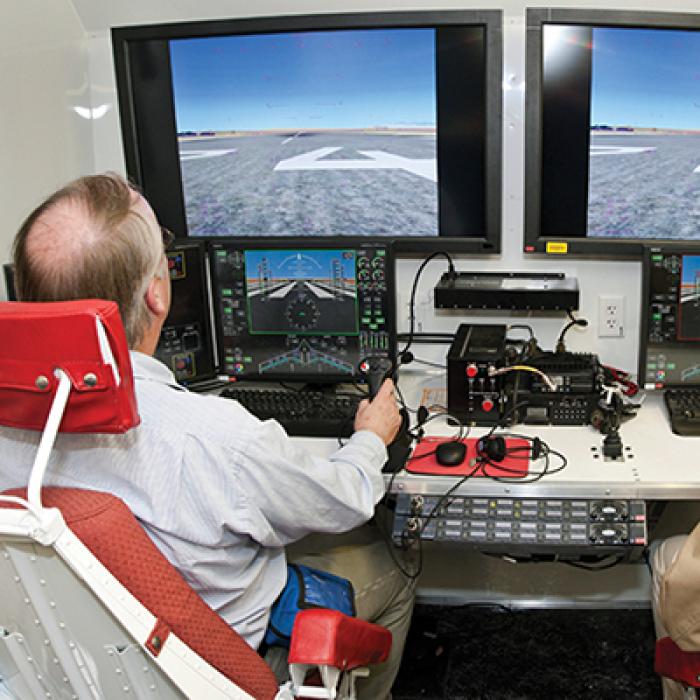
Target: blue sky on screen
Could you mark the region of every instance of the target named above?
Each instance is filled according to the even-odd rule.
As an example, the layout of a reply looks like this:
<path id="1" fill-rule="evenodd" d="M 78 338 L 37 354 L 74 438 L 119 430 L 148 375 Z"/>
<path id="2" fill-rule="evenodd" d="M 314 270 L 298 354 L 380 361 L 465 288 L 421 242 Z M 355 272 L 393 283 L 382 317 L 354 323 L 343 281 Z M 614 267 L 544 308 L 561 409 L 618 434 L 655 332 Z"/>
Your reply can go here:
<path id="1" fill-rule="evenodd" d="M 596 28 L 593 33 L 591 125 L 629 126 L 649 128 L 700 129 L 700 31 L 623 28 Z"/>
<path id="2" fill-rule="evenodd" d="M 436 126 L 435 74 L 435 31 L 431 29 L 372 29 L 183 39 L 170 42 L 177 127 L 178 131 L 340 128 L 356 128 L 376 126 Z"/>
<path id="3" fill-rule="evenodd" d="M 696 277 L 700 271 L 700 256 L 694 255 L 683 255 L 682 270 L 682 285 L 696 285 Z"/>
<path id="4" fill-rule="evenodd" d="M 250 278 L 257 278 L 257 271 L 259 263 L 265 258 L 272 274 L 273 278 L 304 279 L 317 278 L 330 278 L 333 260 L 340 260 L 342 265 L 342 277 L 349 279 L 355 277 L 355 252 L 351 250 L 262 250 L 245 251 L 246 276 Z"/>

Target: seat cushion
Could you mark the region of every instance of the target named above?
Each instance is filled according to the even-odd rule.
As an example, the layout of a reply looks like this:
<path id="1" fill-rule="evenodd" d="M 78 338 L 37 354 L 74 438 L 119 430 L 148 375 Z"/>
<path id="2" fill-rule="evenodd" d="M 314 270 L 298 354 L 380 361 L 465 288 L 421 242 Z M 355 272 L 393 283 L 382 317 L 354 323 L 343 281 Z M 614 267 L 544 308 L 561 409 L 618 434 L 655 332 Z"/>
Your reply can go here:
<path id="1" fill-rule="evenodd" d="M 155 616 L 194 651 L 237 685 L 255 698 L 273 698 L 279 689 L 274 674 L 257 653 L 193 591 L 182 577 L 157 549 L 126 505 L 112 494 L 78 489 L 45 488 L 42 492 L 43 506 L 59 508 L 67 525 L 100 562 Z M 15 489 L 4 493 L 26 497 L 26 490 Z M 8 503 L 0 506 L 11 507 Z"/>

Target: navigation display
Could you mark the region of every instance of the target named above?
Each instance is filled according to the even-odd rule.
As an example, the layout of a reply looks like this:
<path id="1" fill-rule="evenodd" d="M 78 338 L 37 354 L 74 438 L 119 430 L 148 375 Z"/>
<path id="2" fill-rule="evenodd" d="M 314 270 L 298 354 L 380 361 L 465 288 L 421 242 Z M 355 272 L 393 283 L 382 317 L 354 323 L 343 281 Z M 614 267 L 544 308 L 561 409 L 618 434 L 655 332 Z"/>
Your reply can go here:
<path id="1" fill-rule="evenodd" d="M 644 277 L 645 296 L 642 307 L 646 309 L 641 341 L 640 377 L 647 388 L 700 384 L 700 250 L 682 249 L 671 247 L 649 248 L 646 254 Z"/>
<path id="2" fill-rule="evenodd" d="M 355 246 L 305 246 L 295 249 L 290 248 L 289 243 L 276 240 L 273 247 L 237 242 L 213 243 L 211 250 L 213 286 L 222 367 L 225 373 L 240 378 L 302 379 L 329 382 L 347 381 L 359 376 L 359 362 L 370 356 L 394 358 L 395 344 L 393 309 L 393 269 L 387 245 L 377 243 Z"/>
<path id="3" fill-rule="evenodd" d="M 357 289 L 355 265 L 356 256 L 354 250 L 333 250 L 319 251 L 310 250 L 306 251 L 247 251 L 245 255 L 246 287 L 250 333 L 280 332 L 354 334 L 359 333 L 357 313 Z"/>

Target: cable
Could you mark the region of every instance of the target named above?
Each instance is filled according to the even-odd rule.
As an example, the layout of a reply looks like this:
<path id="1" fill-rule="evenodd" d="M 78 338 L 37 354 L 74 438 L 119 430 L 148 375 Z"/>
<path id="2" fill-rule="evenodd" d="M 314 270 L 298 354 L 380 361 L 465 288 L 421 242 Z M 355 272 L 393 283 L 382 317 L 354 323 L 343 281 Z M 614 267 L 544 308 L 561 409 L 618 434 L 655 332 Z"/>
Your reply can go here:
<path id="1" fill-rule="evenodd" d="M 412 344 L 415 333 L 415 298 L 420 277 L 423 271 L 429 262 L 440 255 L 444 256 L 447 260 L 449 265 L 448 274 L 454 278 L 455 274 L 455 270 L 453 261 L 450 255 L 444 251 L 436 251 L 425 258 L 419 267 L 414 277 L 409 303 L 409 329 L 408 338 L 404 347 L 397 356 L 401 358 L 407 357 L 407 354 Z M 408 361 L 404 359 L 404 364 Z"/>
<path id="2" fill-rule="evenodd" d="M 537 368 L 521 364 L 519 365 L 511 365 L 499 368 L 493 368 L 489 369 L 488 374 L 489 377 L 493 377 L 511 372 L 512 371 L 524 371 L 534 373 L 541 377 L 551 391 L 557 391 L 557 387 L 550 377 L 541 370 Z"/>
<path id="3" fill-rule="evenodd" d="M 529 333 L 529 340 L 535 340 L 534 332 L 531 326 L 527 324 L 511 324 L 506 327 L 506 331 L 514 330 L 518 329 L 527 330 Z"/>
<path id="4" fill-rule="evenodd" d="M 538 445 L 539 455 L 533 458 L 534 462 L 542 458 L 544 462 L 542 471 L 536 472 L 528 469 L 527 476 L 532 478 L 512 478 L 499 476 L 487 473 L 486 466 L 520 476 L 523 471 L 510 468 L 500 462 L 496 463 L 483 454 L 478 456 L 482 464 L 482 473 L 497 482 L 522 484 L 533 483 L 540 480 L 545 476 L 556 474 L 564 469 L 568 464 L 567 458 L 560 452 L 552 449 L 546 442 L 527 436 L 515 433 L 501 433 L 501 437 L 526 440 L 531 444 L 527 446 L 514 446 L 507 449 L 506 456 L 516 459 L 520 458 L 517 453 L 527 452 L 521 459 L 530 459 L 536 440 Z M 555 468 L 551 468 L 550 455 L 555 456 L 561 463 Z"/>
<path id="5" fill-rule="evenodd" d="M 589 564 L 585 562 L 575 561 L 561 561 L 570 566 L 581 569 L 592 571 L 599 571 L 609 569 L 621 563 L 625 559 L 625 555 L 610 555 L 609 557 L 605 557 L 600 560 L 600 563 L 596 563 L 592 562 Z M 610 561 L 606 561 L 607 558 Z"/>
<path id="6" fill-rule="evenodd" d="M 405 529 L 402 535 L 402 545 L 404 549 L 408 549 L 412 543 L 417 541 L 418 549 L 418 563 L 415 572 L 409 577 L 413 580 L 417 579 L 422 572 L 423 563 L 422 536 L 430 520 L 436 515 L 438 510 L 446 499 L 468 479 L 477 472 L 478 467 L 468 474 L 465 475 L 451 487 L 448 491 L 441 495 L 429 514 L 424 518 L 421 516 L 415 516 L 419 521 L 423 520 L 422 526 L 414 533 L 407 532 Z"/>
<path id="7" fill-rule="evenodd" d="M 555 347 L 555 353 L 559 354 L 566 352 L 566 348 L 564 338 L 567 332 L 574 326 L 587 327 L 589 322 L 585 319 L 577 319 L 574 317 L 571 309 L 567 309 L 566 313 L 571 321 L 562 329 Z"/>
<path id="8" fill-rule="evenodd" d="M 445 363 L 439 363 L 418 358 L 414 356 L 413 361 L 419 364 L 440 369 L 444 371 L 445 367 Z"/>
<path id="9" fill-rule="evenodd" d="M 454 441 L 459 441 L 468 437 L 471 429 L 470 426 L 465 425 L 455 416 L 445 411 L 426 416 L 413 430 L 418 430 L 421 434 L 414 436 L 419 444 L 423 437 L 423 426 L 435 419 L 445 417 L 451 418 L 458 426 L 458 434 L 448 439 Z M 412 454 L 407 461 L 412 461 L 415 459 L 421 459 L 435 454 L 437 449 L 418 455 Z M 418 411 L 426 407 L 420 406 Z"/>

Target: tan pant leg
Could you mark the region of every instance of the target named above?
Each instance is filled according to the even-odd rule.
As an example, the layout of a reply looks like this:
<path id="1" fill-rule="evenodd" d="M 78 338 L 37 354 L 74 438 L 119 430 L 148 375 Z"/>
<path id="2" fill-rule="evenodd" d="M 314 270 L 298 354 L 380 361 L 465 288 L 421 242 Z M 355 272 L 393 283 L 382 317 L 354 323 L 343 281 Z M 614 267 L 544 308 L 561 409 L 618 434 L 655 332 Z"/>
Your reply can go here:
<path id="1" fill-rule="evenodd" d="M 687 535 L 679 535 L 666 539 L 652 549 L 651 563 L 652 569 L 652 606 L 656 635 L 658 639 L 669 635 L 665 628 L 659 614 L 659 600 L 661 583 L 664 576 L 676 559 L 687 538 Z M 680 683 L 667 678 L 662 678 L 663 694 L 664 700 L 681 700 L 685 697 L 684 686 Z"/>
<path id="2" fill-rule="evenodd" d="M 312 535 L 287 548 L 287 555 L 290 562 L 300 563 L 344 577 L 352 582 L 355 592 L 355 600 L 358 617 L 382 626 L 392 632 L 392 648 L 388 660 L 384 663 L 370 667 L 370 677 L 357 682 L 358 700 L 383 700 L 391 697 L 390 691 L 398 671 L 410 623 L 414 600 L 414 587 L 397 568 L 376 525 L 368 524 L 348 533 L 340 535 Z M 280 661 L 278 650 L 270 650 L 265 659 L 278 670 Z M 402 553 L 396 549 L 395 553 L 401 561 Z"/>

